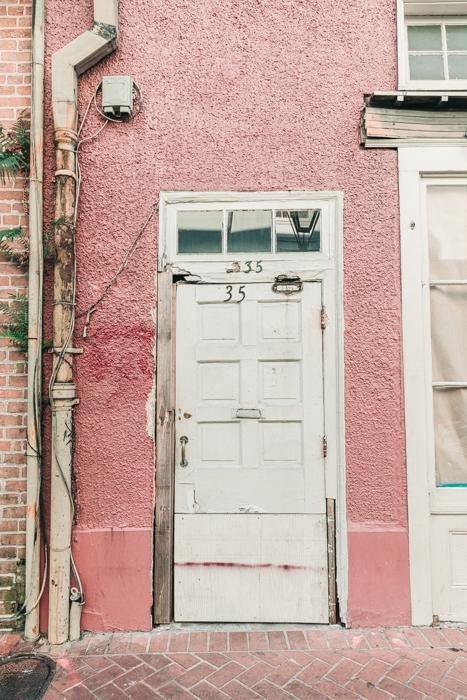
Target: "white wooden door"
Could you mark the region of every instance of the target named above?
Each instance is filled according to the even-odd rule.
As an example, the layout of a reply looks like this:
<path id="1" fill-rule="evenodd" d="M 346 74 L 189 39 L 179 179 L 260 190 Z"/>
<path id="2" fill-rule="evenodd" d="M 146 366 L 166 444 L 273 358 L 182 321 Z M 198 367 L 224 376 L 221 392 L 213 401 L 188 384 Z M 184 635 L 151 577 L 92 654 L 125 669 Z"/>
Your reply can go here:
<path id="1" fill-rule="evenodd" d="M 429 470 L 429 489 L 433 607 L 433 614 L 443 621 L 467 622 L 467 235 L 467 180 L 449 180 L 429 181 L 426 186 L 426 243 L 427 247 L 426 324 L 431 333 L 426 346 L 431 350 L 427 363 L 431 393 L 429 397 L 429 408 L 433 445 Z"/>
<path id="2" fill-rule="evenodd" d="M 176 310 L 176 411 L 174 587 L 174 616 L 176 621 L 328 622 L 327 549 L 323 439 L 323 356 L 321 322 L 321 283 L 309 282 L 298 293 L 288 296 L 273 291 L 270 283 L 235 285 L 178 283 Z"/>

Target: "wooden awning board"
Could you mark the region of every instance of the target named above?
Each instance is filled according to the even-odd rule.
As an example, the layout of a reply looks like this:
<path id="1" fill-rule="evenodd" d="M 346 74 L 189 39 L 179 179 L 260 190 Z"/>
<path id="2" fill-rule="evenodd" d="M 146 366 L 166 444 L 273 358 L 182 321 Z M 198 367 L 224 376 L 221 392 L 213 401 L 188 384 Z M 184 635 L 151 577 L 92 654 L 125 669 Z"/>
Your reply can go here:
<path id="1" fill-rule="evenodd" d="M 365 147 L 395 147 L 409 143 L 424 143 L 435 144 L 448 142 L 467 146 L 467 93 L 423 93 L 392 92 L 388 93 L 375 93 L 365 97 L 365 106 L 362 112 L 360 125 L 361 141 Z"/>

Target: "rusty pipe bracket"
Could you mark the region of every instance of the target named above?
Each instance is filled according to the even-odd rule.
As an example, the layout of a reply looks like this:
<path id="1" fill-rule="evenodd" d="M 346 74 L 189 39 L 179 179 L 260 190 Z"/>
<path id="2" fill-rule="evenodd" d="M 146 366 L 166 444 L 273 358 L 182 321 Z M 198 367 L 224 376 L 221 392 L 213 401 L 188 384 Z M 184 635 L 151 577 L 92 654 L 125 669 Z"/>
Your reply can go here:
<path id="1" fill-rule="evenodd" d="M 74 171 L 66 169 L 59 169 L 55 171 L 54 176 L 55 177 L 59 176 L 63 176 L 72 177 L 75 181 L 79 181 L 77 175 Z"/>
<path id="2" fill-rule="evenodd" d="M 70 347 L 63 350 L 63 348 L 49 348 L 48 353 L 51 354 L 61 355 L 62 353 L 66 355 L 67 354 L 83 354 L 85 349 L 81 348 L 74 348 Z"/>
<path id="3" fill-rule="evenodd" d="M 52 396 L 54 400 L 66 400 L 68 399 L 72 400 L 76 398 L 76 386 L 74 383 L 64 382 L 56 382 L 52 388 Z"/>

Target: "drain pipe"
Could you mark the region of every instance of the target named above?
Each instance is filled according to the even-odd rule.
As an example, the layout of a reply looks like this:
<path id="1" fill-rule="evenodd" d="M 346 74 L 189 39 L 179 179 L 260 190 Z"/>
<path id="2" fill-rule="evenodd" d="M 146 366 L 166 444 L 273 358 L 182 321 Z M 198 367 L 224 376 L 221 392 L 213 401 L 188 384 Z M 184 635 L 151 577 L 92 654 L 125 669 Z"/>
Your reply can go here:
<path id="1" fill-rule="evenodd" d="M 56 151 L 55 196 L 53 343 L 54 359 L 49 393 L 52 410 L 51 524 L 50 529 L 49 621 L 48 626 L 49 641 L 53 644 L 65 643 L 69 638 L 71 541 L 73 510 L 71 487 L 73 440 L 73 406 L 78 402 L 73 379 L 73 358 L 75 351 L 72 345 L 75 316 L 76 267 L 75 256 L 75 230 L 77 195 L 77 107 L 78 77 L 115 49 L 117 41 L 118 0 L 94 0 L 94 25 L 52 56 L 52 100 Z"/>
<path id="2" fill-rule="evenodd" d="M 33 4 L 31 105 L 29 203 L 29 272 L 28 295 L 28 346 L 27 385 L 28 395 L 27 418 L 27 489 L 26 534 L 25 597 L 25 638 L 32 641 L 39 637 L 40 560 L 40 498 L 42 459 L 41 429 L 42 397 L 41 393 L 42 361 L 42 314 L 43 292 L 43 249 L 42 234 L 43 224 L 42 201 L 43 171 L 43 110 L 44 88 L 44 23 L 45 15 L 44 0 L 36 0 Z"/>

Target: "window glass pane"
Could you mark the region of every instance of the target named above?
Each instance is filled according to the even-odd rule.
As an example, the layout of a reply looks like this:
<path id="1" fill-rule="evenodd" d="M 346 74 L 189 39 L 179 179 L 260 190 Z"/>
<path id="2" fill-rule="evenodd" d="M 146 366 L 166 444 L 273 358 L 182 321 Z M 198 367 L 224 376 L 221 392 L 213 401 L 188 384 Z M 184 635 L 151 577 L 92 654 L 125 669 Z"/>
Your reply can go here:
<path id="1" fill-rule="evenodd" d="M 427 188 L 428 225 L 430 270 L 430 279 L 467 279 L 467 185 L 434 185 Z"/>
<path id="2" fill-rule="evenodd" d="M 467 484 L 467 389 L 449 389 L 447 390 L 434 390 L 433 394 L 434 406 L 435 436 L 436 474 L 438 485 L 450 485 Z"/>
<path id="3" fill-rule="evenodd" d="M 427 204 L 430 281 L 467 280 L 467 185 L 431 185 L 427 189 Z M 432 359 L 433 382 L 467 382 L 467 285 L 453 284 L 439 284 L 430 288 Z M 459 388 L 433 388 L 436 467 L 436 478 L 439 485 L 467 483 L 467 390 Z"/>
<path id="4" fill-rule="evenodd" d="M 467 50 L 467 24 L 465 25 L 446 25 L 446 32 L 447 46 L 448 50 Z"/>
<path id="5" fill-rule="evenodd" d="M 449 79 L 467 79 L 467 55 L 459 55 L 453 54 L 448 56 L 448 61 Z"/>
<path id="6" fill-rule="evenodd" d="M 178 240 L 178 253 L 198 253 L 205 254 L 222 252 L 222 233 L 223 211 L 178 211 L 177 216 Z"/>
<path id="7" fill-rule="evenodd" d="M 441 54 L 434 54 L 432 55 L 409 55 L 410 78 L 414 80 L 444 80 L 444 71 L 443 58 Z"/>
<path id="8" fill-rule="evenodd" d="M 239 210 L 227 212 L 227 248 L 228 252 L 243 252 L 247 253 L 254 252 L 271 252 L 272 212 L 269 210 Z"/>
<path id="9" fill-rule="evenodd" d="M 467 381 L 467 285 L 444 285 L 436 287 L 430 289 L 431 314 L 432 360 L 433 381 Z"/>
<path id="10" fill-rule="evenodd" d="M 442 50 L 441 25 L 423 25 L 421 26 L 408 26 L 408 46 L 409 50 L 425 51 L 436 50 Z"/>
<path id="11" fill-rule="evenodd" d="M 308 209 L 304 210 L 285 210 L 276 212 L 276 244 L 278 252 L 315 252 L 320 250 L 320 245 L 321 211 L 318 209 Z"/>

